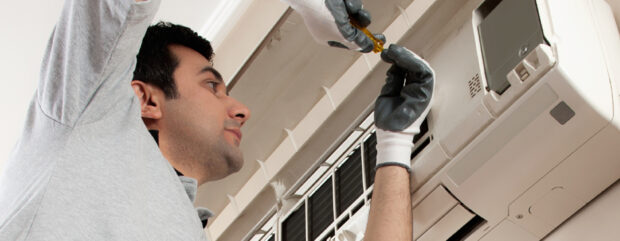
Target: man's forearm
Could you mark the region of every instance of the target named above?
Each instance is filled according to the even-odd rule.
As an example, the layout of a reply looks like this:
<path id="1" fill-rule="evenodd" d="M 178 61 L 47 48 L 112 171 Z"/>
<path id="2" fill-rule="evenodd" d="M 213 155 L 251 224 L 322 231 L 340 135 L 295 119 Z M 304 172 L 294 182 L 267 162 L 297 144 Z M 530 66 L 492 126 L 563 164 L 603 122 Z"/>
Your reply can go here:
<path id="1" fill-rule="evenodd" d="M 368 241 L 389 240 L 412 240 L 412 217 L 411 208 L 410 183 L 410 174 L 406 169 L 399 166 L 385 166 L 377 169 L 374 186 L 368 222 L 364 240 Z"/>

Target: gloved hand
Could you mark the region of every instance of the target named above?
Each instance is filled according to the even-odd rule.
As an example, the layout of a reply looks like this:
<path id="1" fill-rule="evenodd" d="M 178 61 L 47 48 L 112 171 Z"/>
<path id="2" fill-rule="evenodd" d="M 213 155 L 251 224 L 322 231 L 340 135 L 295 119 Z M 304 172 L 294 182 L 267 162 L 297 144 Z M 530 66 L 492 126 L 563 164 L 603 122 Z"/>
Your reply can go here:
<path id="1" fill-rule="evenodd" d="M 303 17 L 305 23 L 309 31 L 317 42 L 327 44 L 331 46 L 355 50 L 366 53 L 371 51 L 374 46 L 373 41 L 360 30 L 354 27 L 350 23 L 350 18 L 355 20 L 361 27 L 367 27 L 371 22 L 371 18 L 370 13 L 363 9 L 361 0 L 281 0 L 288 4 Z M 381 34 L 375 34 L 375 38 L 385 42 L 385 36 Z"/>
<path id="2" fill-rule="evenodd" d="M 386 81 L 375 103 L 375 110 L 374 114 L 377 138 L 377 167 L 389 165 L 399 165 L 411 171 L 410 162 L 410 157 L 413 146 L 413 137 L 420 132 L 420 126 L 428 113 L 434 86 L 434 72 L 428 63 L 406 48 L 392 44 L 381 53 L 382 60 L 393 64 L 387 73 Z"/>

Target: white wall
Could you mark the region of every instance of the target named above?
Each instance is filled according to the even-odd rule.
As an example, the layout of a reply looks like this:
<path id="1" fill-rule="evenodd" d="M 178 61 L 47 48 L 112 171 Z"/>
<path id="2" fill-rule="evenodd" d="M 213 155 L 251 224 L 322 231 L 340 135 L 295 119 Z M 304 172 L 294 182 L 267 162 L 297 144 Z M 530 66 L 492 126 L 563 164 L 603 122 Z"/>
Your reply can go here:
<path id="1" fill-rule="evenodd" d="M 62 5 L 62 0 L 48 0 L 46 1 L 3 1 L 0 5 L 0 22 L 2 27 L 0 33 L 0 69 L 2 85 L 0 89 L 0 109 L 1 113 L 0 130 L 0 171 L 21 131 L 29 101 L 33 95 L 39 74 L 39 67 L 47 40 L 60 13 Z"/>

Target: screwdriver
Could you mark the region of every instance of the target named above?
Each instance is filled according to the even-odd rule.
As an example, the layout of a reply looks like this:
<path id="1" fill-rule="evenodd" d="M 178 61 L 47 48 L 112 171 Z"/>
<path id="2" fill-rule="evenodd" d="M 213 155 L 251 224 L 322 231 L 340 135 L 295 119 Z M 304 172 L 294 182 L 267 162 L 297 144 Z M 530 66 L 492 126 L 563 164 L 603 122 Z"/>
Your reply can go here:
<path id="1" fill-rule="evenodd" d="M 360 30 L 366 35 L 370 38 L 373 43 L 374 47 L 371 52 L 378 53 L 382 52 L 384 48 L 383 49 L 384 42 L 378 39 L 364 27 L 360 27 L 362 26 L 354 19 L 352 17 L 350 20 L 351 25 Z"/>

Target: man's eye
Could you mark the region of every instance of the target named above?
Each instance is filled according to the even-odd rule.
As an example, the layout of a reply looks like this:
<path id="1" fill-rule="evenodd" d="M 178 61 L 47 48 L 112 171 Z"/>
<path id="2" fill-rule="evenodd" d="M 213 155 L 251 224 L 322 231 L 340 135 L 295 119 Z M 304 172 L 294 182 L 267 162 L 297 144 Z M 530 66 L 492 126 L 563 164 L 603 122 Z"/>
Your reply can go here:
<path id="1" fill-rule="evenodd" d="M 215 92 L 217 89 L 219 83 L 215 82 L 207 82 L 208 87 L 210 88 Z"/>

